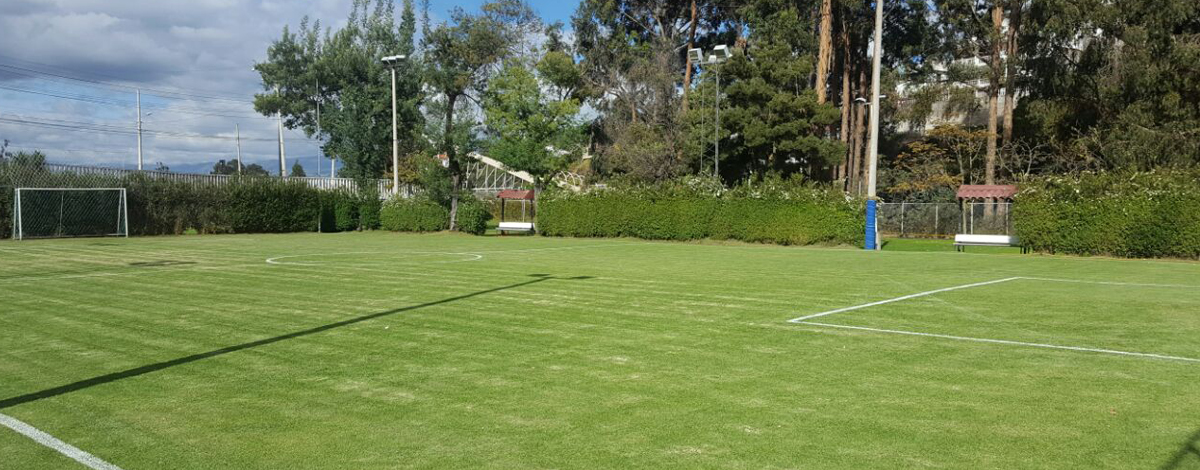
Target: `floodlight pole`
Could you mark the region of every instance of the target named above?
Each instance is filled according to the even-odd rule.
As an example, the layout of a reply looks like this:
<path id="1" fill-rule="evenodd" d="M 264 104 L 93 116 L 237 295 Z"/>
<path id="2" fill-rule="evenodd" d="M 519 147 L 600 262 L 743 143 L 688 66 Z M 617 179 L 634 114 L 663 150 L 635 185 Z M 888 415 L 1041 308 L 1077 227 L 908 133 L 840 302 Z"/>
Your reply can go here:
<path id="1" fill-rule="evenodd" d="M 240 125 L 235 122 L 235 136 L 237 151 L 237 174 L 240 176 L 242 173 L 242 155 L 240 141 Z"/>
<path id="2" fill-rule="evenodd" d="M 714 147 L 715 151 L 714 160 L 714 177 L 719 178 L 719 150 L 720 128 L 720 117 L 719 113 L 720 103 L 720 71 L 717 67 L 716 74 L 715 107 L 715 126 Z"/>
<path id="3" fill-rule="evenodd" d="M 879 112 L 880 94 L 881 59 L 883 50 L 882 34 L 883 18 L 883 0 L 875 0 L 875 19 L 874 40 L 872 64 L 872 87 L 871 108 L 869 116 L 869 127 L 870 133 L 868 151 L 869 166 L 868 171 L 868 186 L 865 237 L 865 250 L 879 250 L 877 223 L 877 202 L 876 185 L 878 157 Z"/>
<path id="4" fill-rule="evenodd" d="M 395 55 L 382 58 L 381 61 L 385 64 L 389 66 L 391 74 L 392 112 L 392 146 L 393 168 L 393 194 L 398 194 L 399 190 L 398 144 L 397 102 L 396 75 L 396 66 L 400 61 L 405 59 L 406 55 Z"/>
<path id="5" fill-rule="evenodd" d="M 279 172 L 280 178 L 286 178 L 287 176 L 285 151 L 283 131 L 283 126 L 281 110 L 277 110 L 276 115 L 277 119 L 278 135 Z M 279 88 L 276 84 L 275 90 L 277 97 L 279 94 Z"/>
<path id="6" fill-rule="evenodd" d="M 137 104 L 137 170 L 141 171 L 143 168 L 142 130 L 143 124 L 142 119 L 141 108 L 140 89 L 137 89 L 136 93 L 137 99 L 136 98 Z"/>

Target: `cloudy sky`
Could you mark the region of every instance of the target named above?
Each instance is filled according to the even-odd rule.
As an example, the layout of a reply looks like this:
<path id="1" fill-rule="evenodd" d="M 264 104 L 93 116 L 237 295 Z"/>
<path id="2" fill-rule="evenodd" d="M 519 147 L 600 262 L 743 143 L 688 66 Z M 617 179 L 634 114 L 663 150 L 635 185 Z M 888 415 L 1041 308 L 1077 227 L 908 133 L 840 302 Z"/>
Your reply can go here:
<path id="1" fill-rule="evenodd" d="M 231 159 L 236 155 L 235 124 L 240 127 L 244 163 L 259 162 L 271 171 L 278 167 L 275 122 L 254 112 L 250 100 L 262 87 L 251 65 L 265 58 L 266 49 L 285 24 L 295 26 L 306 14 L 336 28 L 345 22 L 352 0 L 154 0 L 0 0 L 0 139 L 10 140 L 10 150 L 43 150 L 52 162 L 87 164 L 129 168 L 136 167 L 136 90 L 142 90 L 144 160 L 150 169 L 160 161 L 176 171 L 207 171 L 217 159 Z M 299 131 L 284 130 L 288 164 L 298 158 L 310 175 L 314 175 L 319 149 Z M 547 21 L 568 20 L 577 2 L 538 0 L 530 3 Z M 456 6 L 474 10 L 483 0 L 432 0 L 431 13 L 435 20 Z M 329 172 L 326 159 L 321 172 Z"/>

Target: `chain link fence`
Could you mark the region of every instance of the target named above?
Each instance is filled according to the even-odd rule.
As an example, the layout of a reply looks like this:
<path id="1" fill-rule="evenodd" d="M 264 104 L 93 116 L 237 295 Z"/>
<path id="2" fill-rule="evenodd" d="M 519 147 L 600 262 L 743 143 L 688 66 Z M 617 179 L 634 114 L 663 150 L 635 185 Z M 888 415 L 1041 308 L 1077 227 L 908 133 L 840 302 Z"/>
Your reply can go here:
<path id="1" fill-rule="evenodd" d="M 1012 233 L 1011 203 L 990 203 L 978 202 L 956 203 L 914 203 L 900 202 L 879 204 L 877 219 L 880 235 L 888 237 L 940 239 L 952 238 L 956 234 L 1002 234 L 1007 235 Z"/>

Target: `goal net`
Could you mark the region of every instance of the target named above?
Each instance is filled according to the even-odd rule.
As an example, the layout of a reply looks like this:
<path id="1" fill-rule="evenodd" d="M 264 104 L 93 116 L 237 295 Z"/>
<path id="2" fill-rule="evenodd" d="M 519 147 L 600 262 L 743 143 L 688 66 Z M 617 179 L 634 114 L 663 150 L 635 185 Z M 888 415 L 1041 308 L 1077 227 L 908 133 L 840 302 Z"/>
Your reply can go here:
<path id="1" fill-rule="evenodd" d="M 128 236 L 127 200 L 125 188 L 16 188 L 13 199 L 13 237 L 17 239 L 110 236 Z"/>

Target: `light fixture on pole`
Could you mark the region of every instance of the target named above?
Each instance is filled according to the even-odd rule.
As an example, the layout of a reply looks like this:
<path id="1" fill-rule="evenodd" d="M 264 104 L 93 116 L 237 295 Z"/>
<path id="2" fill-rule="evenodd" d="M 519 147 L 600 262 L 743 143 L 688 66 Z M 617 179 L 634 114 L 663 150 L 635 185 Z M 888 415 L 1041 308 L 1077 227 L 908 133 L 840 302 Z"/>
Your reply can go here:
<path id="1" fill-rule="evenodd" d="M 710 55 L 705 58 L 702 50 L 698 48 L 688 49 L 688 55 L 692 62 L 700 66 L 715 65 L 719 64 L 729 59 L 732 55 L 730 51 L 726 45 L 716 45 Z M 720 103 L 720 68 L 714 68 L 716 75 L 716 80 L 714 113 L 715 117 L 714 154 L 714 176 L 719 176 L 719 150 L 720 128 L 719 101 Z"/>
<path id="2" fill-rule="evenodd" d="M 882 0 L 875 0 L 875 22 L 872 67 L 872 93 L 869 118 L 869 128 L 870 132 L 868 150 L 868 179 L 866 224 L 864 249 L 873 250 L 879 249 L 877 225 L 876 221 L 877 209 L 876 186 L 878 155 L 879 118 L 881 59 L 884 48 L 882 40 L 883 16 L 883 9 Z"/>
<path id="3" fill-rule="evenodd" d="M 393 178 L 393 193 L 397 194 L 399 190 L 398 146 L 397 102 L 396 79 L 396 66 L 402 61 L 406 59 L 406 55 L 394 55 L 381 58 L 381 62 L 389 67 L 391 74 L 392 108 L 392 128 Z"/>

